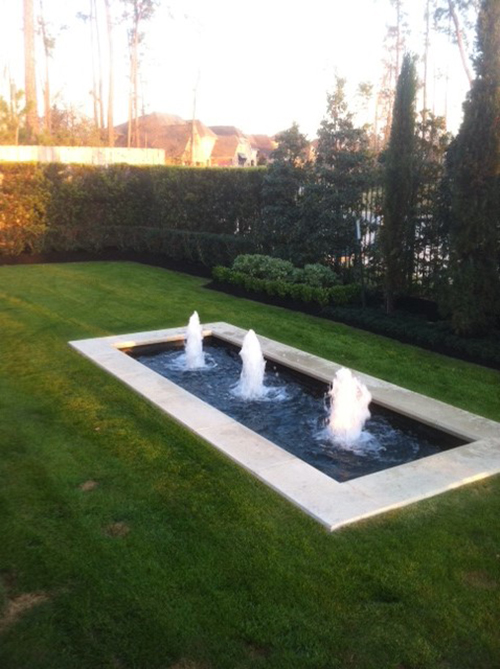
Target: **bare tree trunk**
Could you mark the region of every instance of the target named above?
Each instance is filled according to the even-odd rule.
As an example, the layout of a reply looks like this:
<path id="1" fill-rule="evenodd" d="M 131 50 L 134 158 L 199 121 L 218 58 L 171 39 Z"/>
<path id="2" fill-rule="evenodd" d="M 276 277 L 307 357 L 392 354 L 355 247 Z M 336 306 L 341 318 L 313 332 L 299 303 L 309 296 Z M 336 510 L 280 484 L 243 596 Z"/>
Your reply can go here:
<path id="1" fill-rule="evenodd" d="M 19 143 L 19 132 L 20 120 L 17 108 L 17 101 L 18 97 L 16 85 L 10 74 L 10 70 L 8 70 L 9 82 L 9 92 L 10 98 L 9 105 L 10 117 L 14 125 L 14 144 L 17 146 Z"/>
<path id="2" fill-rule="evenodd" d="M 134 105 L 133 101 L 134 97 L 134 88 L 133 84 L 134 76 L 134 55 L 132 52 L 130 55 L 130 88 L 128 96 L 128 112 L 127 135 L 127 147 L 129 150 L 132 145 L 132 129 L 133 109 Z"/>
<path id="3" fill-rule="evenodd" d="M 91 48 L 92 79 L 92 90 L 93 106 L 94 124 L 96 129 L 99 129 L 99 122 L 98 99 L 96 70 L 95 53 L 94 17 L 94 9 L 93 0 L 89 0 L 89 20 L 90 26 Z"/>
<path id="4" fill-rule="evenodd" d="M 45 60 L 45 82 L 43 91 L 44 101 L 44 129 L 48 135 L 51 135 L 52 129 L 51 111 L 50 92 L 49 67 L 48 57 L 46 53 Z"/>
<path id="5" fill-rule="evenodd" d="M 137 26 L 135 26 L 132 39 L 130 58 L 130 80 L 129 103 L 128 123 L 127 144 L 128 148 L 131 148 L 132 144 L 137 142 L 137 127 L 136 123 L 137 119 L 137 63 L 138 35 Z"/>
<path id="6" fill-rule="evenodd" d="M 50 76 L 49 69 L 50 49 L 49 38 L 46 26 L 42 0 L 40 0 L 40 19 L 39 19 L 42 36 L 44 50 L 45 68 L 45 77 L 43 89 L 44 111 L 44 129 L 47 134 L 50 135 L 52 130 L 51 115 L 50 88 Z"/>
<path id="7" fill-rule="evenodd" d="M 110 0 L 104 0 L 106 11 L 106 20 L 107 30 L 109 69 L 108 92 L 107 124 L 108 132 L 108 146 L 113 147 L 114 143 L 113 115 L 114 95 L 114 70 L 113 35 L 113 30 L 110 7 Z"/>
<path id="8" fill-rule="evenodd" d="M 39 131 L 38 106 L 37 101 L 36 76 L 34 14 L 33 0 L 23 0 L 24 42 L 25 68 L 25 96 L 27 109 L 26 120 L 27 138 L 29 142 L 33 142 L 36 135 Z"/>
<path id="9" fill-rule="evenodd" d="M 423 89 L 423 105 L 422 118 L 424 125 L 427 119 L 428 91 L 428 61 L 430 41 L 430 0 L 427 0 L 426 4 L 425 21 L 425 33 L 424 56 L 424 66 Z"/>
<path id="10" fill-rule="evenodd" d="M 136 148 L 139 148 L 138 110 L 138 54 L 139 38 L 138 25 L 136 24 L 134 35 L 134 52 L 133 75 L 133 142 Z"/>
<path id="11" fill-rule="evenodd" d="M 454 24 L 456 38 L 464 70 L 468 79 L 470 87 L 472 84 L 473 79 L 465 51 L 461 29 L 458 16 L 456 12 L 455 7 L 452 0 L 448 0 L 449 11 Z"/>
<path id="12" fill-rule="evenodd" d="M 93 10 L 95 29 L 97 52 L 97 84 L 98 102 L 99 124 L 99 128 L 104 128 L 104 117 L 103 94 L 102 62 L 100 32 L 96 0 L 93 0 Z"/>
<path id="13" fill-rule="evenodd" d="M 395 74 L 396 82 L 399 75 L 400 66 L 401 48 L 401 0 L 396 0 L 396 57 Z"/>

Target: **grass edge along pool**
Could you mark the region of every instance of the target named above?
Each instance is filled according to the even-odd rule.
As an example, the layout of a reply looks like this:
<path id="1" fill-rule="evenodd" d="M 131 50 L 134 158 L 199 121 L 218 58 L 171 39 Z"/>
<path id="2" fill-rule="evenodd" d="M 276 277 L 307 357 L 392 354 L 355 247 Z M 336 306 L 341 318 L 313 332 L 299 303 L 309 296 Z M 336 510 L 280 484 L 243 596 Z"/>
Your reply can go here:
<path id="1" fill-rule="evenodd" d="M 470 442 L 454 449 L 340 484 L 192 395 L 131 358 L 121 351 L 140 345 L 159 343 L 184 339 L 186 327 L 172 328 L 85 339 L 69 342 L 74 349 L 120 381 L 149 402 L 279 493 L 331 531 L 353 523 L 500 473 L 500 423 L 490 420 L 360 372 L 355 372 L 368 387 L 376 403 L 435 426 Z M 329 383 L 340 366 L 333 362 L 259 335 L 259 339 L 266 358 Z M 247 331 L 225 322 L 204 324 L 204 336 L 213 335 L 240 347 Z"/>

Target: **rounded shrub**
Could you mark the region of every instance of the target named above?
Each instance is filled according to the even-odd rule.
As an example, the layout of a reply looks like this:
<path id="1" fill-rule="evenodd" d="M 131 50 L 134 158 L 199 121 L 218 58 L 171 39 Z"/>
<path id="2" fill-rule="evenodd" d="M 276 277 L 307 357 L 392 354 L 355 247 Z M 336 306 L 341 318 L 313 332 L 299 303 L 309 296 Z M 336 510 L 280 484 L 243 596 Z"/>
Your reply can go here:
<path id="1" fill-rule="evenodd" d="M 232 267 L 234 271 L 241 272 L 250 276 L 263 279 L 277 281 L 293 281 L 296 270 L 292 263 L 281 259 L 259 254 L 245 254 L 237 257 L 234 261 Z"/>
<path id="2" fill-rule="evenodd" d="M 326 288 L 330 288 L 338 283 L 338 277 L 329 267 L 317 263 L 315 264 L 309 264 L 305 265 L 302 271 L 301 282 L 314 287 Z"/>

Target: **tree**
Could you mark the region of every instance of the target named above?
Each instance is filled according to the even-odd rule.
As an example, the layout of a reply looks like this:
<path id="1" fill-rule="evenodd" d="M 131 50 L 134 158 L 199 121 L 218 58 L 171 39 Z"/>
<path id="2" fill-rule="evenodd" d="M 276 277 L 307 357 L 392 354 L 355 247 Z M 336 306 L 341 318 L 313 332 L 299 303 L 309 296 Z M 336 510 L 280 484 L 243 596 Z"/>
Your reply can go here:
<path id="1" fill-rule="evenodd" d="M 327 96 L 327 111 L 318 131 L 318 145 L 312 179 L 306 190 L 306 224 L 308 244 L 313 256 L 311 260 L 320 261 L 349 255 L 355 247 L 356 222 L 359 220 L 363 194 L 366 188 L 371 165 L 368 153 L 368 135 L 364 128 L 355 127 L 352 114 L 348 108 L 345 92 L 345 80 L 337 76 L 334 91 Z"/>
<path id="2" fill-rule="evenodd" d="M 445 117 L 438 117 L 423 108 L 420 120 L 416 127 L 414 170 L 416 198 L 415 209 L 415 236 L 413 244 L 413 255 L 419 295 L 436 298 L 439 286 L 443 278 L 443 258 L 447 257 L 446 233 L 443 220 L 438 210 L 441 205 L 440 199 L 442 195 L 440 188 L 444 173 L 445 156 L 452 136 L 446 130 Z"/>
<path id="3" fill-rule="evenodd" d="M 3 97 L 0 97 L 0 144 L 11 144 L 18 145 L 19 141 L 19 134 L 22 122 L 26 116 L 26 107 L 22 107 L 21 104 L 25 92 L 16 90 L 14 82 L 10 80 L 10 100 L 6 101 Z"/>
<path id="4" fill-rule="evenodd" d="M 50 140 L 54 145 L 81 146 L 101 146 L 102 142 L 99 129 L 96 128 L 94 120 L 85 116 L 77 109 L 70 105 L 60 108 L 53 104 L 51 111 L 52 127 L 52 132 Z"/>
<path id="5" fill-rule="evenodd" d="M 500 4 L 497 0 L 483 0 L 478 17 L 475 65 L 476 76 L 464 105 L 464 117 L 459 132 L 448 153 L 448 174 L 451 189 L 450 272 L 451 283 L 450 300 L 453 327 L 457 332 L 464 335 L 480 333 L 492 326 L 500 314 L 500 125 Z"/>
<path id="6" fill-rule="evenodd" d="M 437 0 L 434 15 L 435 23 L 438 30 L 452 36 L 458 47 L 463 69 L 471 86 L 473 78 L 469 64 L 469 60 L 467 54 L 467 41 L 463 26 L 470 28 L 473 23 L 471 16 L 477 17 L 477 13 L 479 2 L 478 0 Z"/>
<path id="7" fill-rule="evenodd" d="M 24 43 L 25 69 L 25 95 L 27 112 L 26 113 L 27 142 L 33 142 L 39 130 L 38 108 L 36 78 L 35 41 L 35 28 L 33 0 L 23 0 L 23 21 Z"/>
<path id="8" fill-rule="evenodd" d="M 113 23 L 111 13 L 111 0 L 104 0 L 106 13 L 106 21 L 108 48 L 108 65 L 109 69 L 108 88 L 107 126 L 108 136 L 108 144 L 110 147 L 114 146 L 114 130 L 113 126 L 114 108 L 114 57 L 113 34 Z"/>
<path id="9" fill-rule="evenodd" d="M 304 186 L 309 171 L 308 154 L 309 143 L 295 122 L 291 127 L 275 136 L 278 146 L 271 156 L 272 161 L 268 167 L 264 180 L 263 193 L 263 221 L 258 236 L 263 252 L 299 262 L 297 257 L 304 242 L 301 233 L 302 207 Z"/>
<path id="10" fill-rule="evenodd" d="M 128 127 L 127 146 L 130 147 L 134 144 L 139 146 L 138 115 L 138 101 L 139 97 L 138 93 L 139 83 L 139 47 L 144 39 L 144 34 L 142 31 L 142 26 L 144 22 L 151 19 L 154 14 L 156 6 L 156 0 L 122 0 L 125 6 L 124 18 L 128 23 L 128 36 L 130 63 L 130 82 Z"/>
<path id="11" fill-rule="evenodd" d="M 53 56 L 56 42 L 56 38 L 67 26 L 59 26 L 57 30 L 47 21 L 45 16 L 43 0 L 39 0 L 38 29 L 38 33 L 41 37 L 44 57 L 43 105 L 44 113 L 43 123 L 43 127 L 45 135 L 45 139 L 50 138 L 51 130 L 51 107 L 50 70 L 50 61 Z"/>
<path id="12" fill-rule="evenodd" d="M 422 110 L 423 122 L 425 125 L 428 108 L 428 97 L 427 93 L 428 89 L 428 64 L 429 58 L 430 36 L 430 8 L 431 0 L 426 0 L 425 19 L 425 36 L 424 45 L 423 64 L 424 68 L 422 85 L 423 91 L 423 99 Z"/>
<path id="13" fill-rule="evenodd" d="M 384 69 L 376 99 L 374 134 L 376 151 L 379 147 L 379 134 L 382 129 L 381 147 L 385 147 L 388 141 L 391 125 L 396 81 L 400 70 L 401 56 L 404 51 L 406 38 L 409 32 L 407 17 L 402 0 L 389 0 L 395 11 L 394 23 L 388 25 L 386 35 L 384 39 L 385 55 L 383 62 Z"/>
<path id="14" fill-rule="evenodd" d="M 92 70 L 92 87 L 91 94 L 93 102 L 94 118 L 94 122 L 96 129 L 102 129 L 104 125 L 103 98 L 102 69 L 102 62 L 100 44 L 100 36 L 96 0 L 89 0 L 89 13 L 78 12 L 76 17 L 89 24 L 90 44 L 90 50 Z"/>
<path id="15" fill-rule="evenodd" d="M 397 294 L 407 290 L 412 280 L 413 264 L 414 218 L 416 191 L 415 166 L 415 111 L 417 84 L 415 58 L 406 53 L 404 57 L 396 89 L 390 138 L 385 158 L 385 195 L 383 211 L 383 224 L 381 232 L 382 249 L 385 261 L 385 280 L 386 312 L 391 313 L 394 309 L 394 301 Z"/>

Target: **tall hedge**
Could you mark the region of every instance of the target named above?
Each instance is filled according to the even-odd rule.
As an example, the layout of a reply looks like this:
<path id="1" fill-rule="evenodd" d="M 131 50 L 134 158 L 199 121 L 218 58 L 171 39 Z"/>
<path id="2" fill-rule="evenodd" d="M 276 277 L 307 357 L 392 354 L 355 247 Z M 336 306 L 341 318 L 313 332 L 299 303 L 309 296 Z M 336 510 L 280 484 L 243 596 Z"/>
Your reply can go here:
<path id="1" fill-rule="evenodd" d="M 57 251 L 87 250 L 98 251 L 110 247 L 132 250 L 159 252 L 178 259 L 196 260 L 209 266 L 231 262 L 236 256 L 253 250 L 252 234 L 258 227 L 261 214 L 261 196 L 263 171 L 259 169 L 200 169 L 172 167 L 140 167 L 124 165 L 105 167 L 53 164 L 2 164 L 0 168 L 0 255 Z"/>

